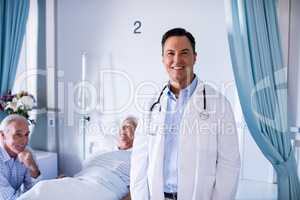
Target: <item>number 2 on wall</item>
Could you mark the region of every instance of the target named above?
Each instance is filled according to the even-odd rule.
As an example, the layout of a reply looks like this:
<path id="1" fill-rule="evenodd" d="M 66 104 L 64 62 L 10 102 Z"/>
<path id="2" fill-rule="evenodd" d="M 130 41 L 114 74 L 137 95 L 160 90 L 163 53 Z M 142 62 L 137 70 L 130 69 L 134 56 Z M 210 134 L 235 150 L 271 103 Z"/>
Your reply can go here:
<path id="1" fill-rule="evenodd" d="M 141 31 L 138 30 L 140 29 L 142 25 L 141 21 L 136 21 L 135 20 L 134 25 L 135 28 L 133 33 L 136 34 L 141 34 Z"/>

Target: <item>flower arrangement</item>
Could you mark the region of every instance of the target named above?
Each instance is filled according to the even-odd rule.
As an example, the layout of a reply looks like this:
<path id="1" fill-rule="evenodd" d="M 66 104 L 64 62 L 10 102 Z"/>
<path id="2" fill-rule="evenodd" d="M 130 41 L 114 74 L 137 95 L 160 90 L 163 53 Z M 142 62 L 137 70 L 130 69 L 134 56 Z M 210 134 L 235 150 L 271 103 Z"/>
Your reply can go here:
<path id="1" fill-rule="evenodd" d="M 30 123 L 34 123 L 34 120 L 29 119 L 29 115 L 28 112 L 32 110 L 35 104 L 35 100 L 33 96 L 24 91 L 22 91 L 16 94 L 11 94 L 11 92 L 7 92 L 9 93 L 3 96 L 0 96 L 0 112 L 6 112 L 9 114 L 18 114 L 25 117 Z"/>

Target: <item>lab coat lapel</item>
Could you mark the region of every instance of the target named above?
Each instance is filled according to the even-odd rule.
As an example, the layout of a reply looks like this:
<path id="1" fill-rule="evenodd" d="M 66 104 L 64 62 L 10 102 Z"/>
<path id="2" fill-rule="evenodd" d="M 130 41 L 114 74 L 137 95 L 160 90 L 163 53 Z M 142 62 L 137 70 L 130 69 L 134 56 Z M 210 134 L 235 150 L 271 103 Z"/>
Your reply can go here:
<path id="1" fill-rule="evenodd" d="M 161 112 L 155 112 L 155 116 L 153 116 L 152 120 L 155 120 L 159 126 L 158 129 L 157 134 L 153 136 L 149 136 L 150 138 L 150 142 L 149 146 L 150 146 L 149 152 L 150 156 L 149 155 L 151 161 L 148 170 L 149 183 L 149 187 L 151 198 L 151 199 L 156 200 L 164 199 L 163 184 L 163 177 L 164 149 L 164 125 L 165 121 L 167 104 L 167 99 L 165 94 L 161 99 Z"/>

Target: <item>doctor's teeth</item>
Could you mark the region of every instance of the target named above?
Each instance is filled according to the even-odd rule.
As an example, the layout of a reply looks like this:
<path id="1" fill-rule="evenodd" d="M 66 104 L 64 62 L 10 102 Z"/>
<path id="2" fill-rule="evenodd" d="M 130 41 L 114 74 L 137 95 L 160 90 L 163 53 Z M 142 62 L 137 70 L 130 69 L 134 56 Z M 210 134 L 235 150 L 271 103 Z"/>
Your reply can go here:
<path id="1" fill-rule="evenodd" d="M 173 67 L 173 69 L 177 70 L 182 69 L 184 68 L 182 67 Z"/>

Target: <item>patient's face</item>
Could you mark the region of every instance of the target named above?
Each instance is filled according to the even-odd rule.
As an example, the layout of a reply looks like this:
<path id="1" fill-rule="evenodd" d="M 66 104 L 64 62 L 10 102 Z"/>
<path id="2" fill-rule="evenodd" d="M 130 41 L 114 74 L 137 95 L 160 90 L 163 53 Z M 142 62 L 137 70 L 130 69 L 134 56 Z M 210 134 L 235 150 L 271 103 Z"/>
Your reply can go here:
<path id="1" fill-rule="evenodd" d="M 125 120 L 122 124 L 122 127 L 120 128 L 118 144 L 119 149 L 125 150 L 131 148 L 133 144 L 134 134 L 135 128 L 136 128 L 133 123 L 129 120 Z"/>

